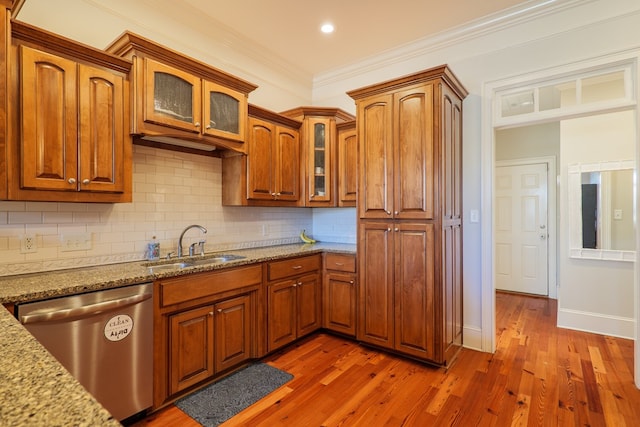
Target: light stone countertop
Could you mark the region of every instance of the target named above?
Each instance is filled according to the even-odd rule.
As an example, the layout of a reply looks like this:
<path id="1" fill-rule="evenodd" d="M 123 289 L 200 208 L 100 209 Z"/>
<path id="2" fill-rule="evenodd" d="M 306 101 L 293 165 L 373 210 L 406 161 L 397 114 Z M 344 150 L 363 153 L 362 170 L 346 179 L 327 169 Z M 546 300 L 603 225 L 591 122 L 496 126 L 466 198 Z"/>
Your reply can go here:
<path id="1" fill-rule="evenodd" d="M 0 420 L 0 426 L 116 426 L 120 425 L 37 341 L 8 311 L 0 308 Z M 328 252 L 351 254 L 355 255 L 357 246 L 350 244 L 318 243 L 314 244 L 294 244 L 229 251 L 223 252 L 245 256 L 246 258 L 219 264 L 208 264 L 179 269 L 150 273 L 147 261 L 143 261 L 21 275 L 0 277 L 0 303 L 6 304 L 27 302 L 148 282 L 164 277 L 170 277 L 310 254 Z M 205 254 L 206 258 L 215 254 Z"/>

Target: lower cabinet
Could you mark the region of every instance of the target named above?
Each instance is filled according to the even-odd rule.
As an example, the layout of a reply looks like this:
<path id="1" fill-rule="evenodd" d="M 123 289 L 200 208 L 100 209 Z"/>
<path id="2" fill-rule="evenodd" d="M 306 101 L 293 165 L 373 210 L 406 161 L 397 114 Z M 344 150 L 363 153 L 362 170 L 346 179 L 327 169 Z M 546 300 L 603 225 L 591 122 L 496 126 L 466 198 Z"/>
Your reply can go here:
<path id="1" fill-rule="evenodd" d="M 354 338 L 356 334 L 357 305 L 356 264 L 355 256 L 343 254 L 325 253 L 323 285 L 323 328 L 346 335 Z"/>
<path id="2" fill-rule="evenodd" d="M 318 329 L 322 326 L 321 304 L 321 255 L 315 255 L 298 258 L 271 262 L 267 264 L 269 282 L 267 286 L 266 296 L 267 316 L 267 352 L 273 351 L 297 339 Z"/>
<path id="3" fill-rule="evenodd" d="M 159 408 L 201 385 L 211 381 L 216 376 L 257 357 L 258 320 L 260 311 L 259 299 L 262 292 L 262 264 L 162 279 L 155 281 L 154 352 L 154 408 Z"/>
<path id="4" fill-rule="evenodd" d="M 246 294 L 238 297 L 222 301 L 215 304 L 184 311 L 170 316 L 169 346 L 170 350 L 170 393 L 174 394 L 210 378 L 218 372 L 222 372 L 251 358 L 251 339 L 252 335 L 251 318 L 251 294 Z"/>

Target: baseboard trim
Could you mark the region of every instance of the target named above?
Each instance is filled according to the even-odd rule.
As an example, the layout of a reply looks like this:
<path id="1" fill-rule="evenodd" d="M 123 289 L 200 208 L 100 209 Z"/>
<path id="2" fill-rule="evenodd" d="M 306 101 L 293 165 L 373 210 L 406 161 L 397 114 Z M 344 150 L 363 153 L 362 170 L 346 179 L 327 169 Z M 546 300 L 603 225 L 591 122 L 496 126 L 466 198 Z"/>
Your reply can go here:
<path id="1" fill-rule="evenodd" d="M 628 339 L 634 339 L 635 333 L 635 322 L 633 318 L 605 315 L 598 313 L 559 308 L 558 313 L 557 326 L 563 328 L 611 336 Z"/>
<path id="2" fill-rule="evenodd" d="M 466 348 L 479 351 L 484 351 L 482 347 L 482 329 L 474 326 L 463 326 L 463 347 Z"/>

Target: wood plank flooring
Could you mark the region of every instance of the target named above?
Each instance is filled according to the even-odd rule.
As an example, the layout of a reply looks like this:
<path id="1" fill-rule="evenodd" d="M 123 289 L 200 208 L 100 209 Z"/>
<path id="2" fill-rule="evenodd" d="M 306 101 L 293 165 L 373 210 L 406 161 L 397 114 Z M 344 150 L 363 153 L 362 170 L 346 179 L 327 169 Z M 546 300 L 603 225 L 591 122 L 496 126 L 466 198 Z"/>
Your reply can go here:
<path id="1" fill-rule="evenodd" d="M 640 392 L 633 383 L 633 341 L 556 328 L 556 300 L 501 293 L 496 295 L 497 317 L 497 351 L 492 354 L 463 349 L 450 369 L 437 368 L 374 350 L 328 334 L 316 334 L 267 358 L 265 362 L 295 375 L 293 380 L 228 421 L 223 426 L 509 426 L 640 426 Z M 199 425 L 176 407 L 172 406 L 139 422 L 136 426 L 195 426 Z"/>

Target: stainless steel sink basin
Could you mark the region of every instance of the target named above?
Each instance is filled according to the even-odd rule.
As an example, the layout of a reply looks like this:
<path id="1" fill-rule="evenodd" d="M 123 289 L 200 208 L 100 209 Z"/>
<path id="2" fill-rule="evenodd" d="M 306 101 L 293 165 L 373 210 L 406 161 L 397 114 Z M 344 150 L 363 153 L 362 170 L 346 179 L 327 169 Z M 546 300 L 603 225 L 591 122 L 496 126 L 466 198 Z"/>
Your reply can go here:
<path id="1" fill-rule="evenodd" d="M 174 262 L 176 263 L 160 264 L 156 265 L 148 266 L 149 272 L 151 273 L 170 270 L 180 269 L 191 266 L 192 265 L 186 262 Z"/>
<path id="2" fill-rule="evenodd" d="M 147 266 L 150 273 L 154 273 L 172 270 L 178 270 L 190 267 L 211 264 L 218 264 L 246 258 L 245 256 L 229 254 L 222 254 L 209 257 L 194 259 L 187 259 L 183 261 L 170 263 L 148 264 Z"/>
<path id="3" fill-rule="evenodd" d="M 245 256 L 229 254 L 224 254 L 222 255 L 217 255 L 212 257 L 193 260 L 189 262 L 193 265 L 204 265 L 214 263 L 222 263 L 246 258 Z"/>

